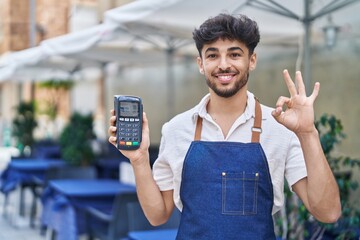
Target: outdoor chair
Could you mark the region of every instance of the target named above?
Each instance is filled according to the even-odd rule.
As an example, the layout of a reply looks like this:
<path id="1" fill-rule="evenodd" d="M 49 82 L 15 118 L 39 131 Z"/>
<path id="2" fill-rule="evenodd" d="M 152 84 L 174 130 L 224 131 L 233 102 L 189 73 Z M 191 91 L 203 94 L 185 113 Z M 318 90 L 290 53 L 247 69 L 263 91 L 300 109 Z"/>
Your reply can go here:
<path id="1" fill-rule="evenodd" d="M 138 231 L 148 231 L 154 233 L 154 231 L 162 229 L 177 229 L 180 221 L 180 212 L 176 209 L 167 223 L 157 227 L 151 225 L 146 218 L 142 210 L 139 202 L 136 193 L 119 194 L 114 201 L 112 209 L 104 209 L 92 207 L 88 207 L 87 228 L 88 228 L 89 240 L 91 240 L 95 238 L 103 240 L 131 240 L 128 236 L 129 232 Z M 162 240 L 161 238 L 156 240 Z"/>
<path id="2" fill-rule="evenodd" d="M 30 226 L 33 227 L 35 226 L 35 221 L 37 210 L 37 203 L 41 197 L 43 190 L 47 187 L 49 180 L 62 179 L 93 179 L 97 178 L 97 173 L 95 167 L 91 166 L 85 167 L 65 166 L 67 167 L 55 168 L 51 168 L 46 171 L 45 176 L 43 181 L 32 188 L 31 189 L 33 196 L 30 213 Z M 44 233 L 45 228 L 41 228 L 41 232 Z"/>

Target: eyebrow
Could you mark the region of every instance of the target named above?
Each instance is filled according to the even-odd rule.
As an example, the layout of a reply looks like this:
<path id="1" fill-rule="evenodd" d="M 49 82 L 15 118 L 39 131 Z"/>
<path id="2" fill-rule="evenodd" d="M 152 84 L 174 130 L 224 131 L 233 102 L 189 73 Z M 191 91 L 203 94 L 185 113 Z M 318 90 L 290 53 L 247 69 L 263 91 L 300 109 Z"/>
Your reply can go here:
<path id="1" fill-rule="evenodd" d="M 229 51 L 234 51 L 239 50 L 243 53 L 244 53 L 243 49 L 239 47 L 232 47 L 227 50 Z"/>
<path id="2" fill-rule="evenodd" d="M 227 51 L 234 51 L 239 50 L 243 53 L 244 53 L 243 49 L 239 47 L 231 47 L 227 49 L 229 50 Z M 217 52 L 219 51 L 218 48 L 211 47 L 207 49 L 206 49 L 205 53 L 210 52 L 208 51 Z"/>
<path id="3" fill-rule="evenodd" d="M 207 49 L 206 49 L 205 53 L 210 52 L 208 51 L 216 52 L 219 50 L 216 48 L 211 47 Z"/>

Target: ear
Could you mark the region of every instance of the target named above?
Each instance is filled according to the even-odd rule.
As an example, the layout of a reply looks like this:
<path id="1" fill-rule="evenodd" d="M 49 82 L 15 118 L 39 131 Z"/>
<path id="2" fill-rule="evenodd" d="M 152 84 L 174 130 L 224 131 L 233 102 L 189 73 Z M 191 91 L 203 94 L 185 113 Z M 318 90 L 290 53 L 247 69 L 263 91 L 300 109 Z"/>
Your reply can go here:
<path id="1" fill-rule="evenodd" d="M 249 70 L 251 71 L 255 70 L 257 61 L 257 57 L 256 53 L 253 53 L 250 58 L 249 66 Z"/>
<path id="2" fill-rule="evenodd" d="M 197 63 L 199 68 L 199 72 L 202 74 L 204 74 L 204 67 L 203 66 L 201 57 L 197 57 Z"/>

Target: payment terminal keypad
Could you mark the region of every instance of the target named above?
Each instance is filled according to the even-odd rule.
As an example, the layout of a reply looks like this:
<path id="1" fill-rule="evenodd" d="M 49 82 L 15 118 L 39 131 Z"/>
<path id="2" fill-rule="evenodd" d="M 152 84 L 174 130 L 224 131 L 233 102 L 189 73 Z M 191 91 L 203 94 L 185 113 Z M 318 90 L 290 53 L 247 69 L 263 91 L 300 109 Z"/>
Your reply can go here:
<path id="1" fill-rule="evenodd" d="M 141 134 L 142 133 L 138 132 L 142 130 L 139 128 L 140 124 L 140 120 L 139 118 L 129 117 L 119 117 L 119 145 L 122 146 L 137 146 L 141 143 L 139 143 Z"/>

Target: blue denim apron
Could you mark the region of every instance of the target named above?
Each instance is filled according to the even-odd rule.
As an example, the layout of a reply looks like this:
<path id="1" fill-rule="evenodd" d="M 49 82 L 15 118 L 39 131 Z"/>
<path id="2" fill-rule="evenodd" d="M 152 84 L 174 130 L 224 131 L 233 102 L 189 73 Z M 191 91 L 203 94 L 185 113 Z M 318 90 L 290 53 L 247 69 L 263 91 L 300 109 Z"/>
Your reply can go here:
<path id="1" fill-rule="evenodd" d="M 272 216 L 273 198 L 273 189 L 267 160 L 259 141 L 261 130 L 261 105 L 256 101 L 254 125 L 252 129 L 252 143 L 226 142 L 217 142 L 201 141 L 202 118 L 198 117 L 195 139 L 190 146 L 184 161 L 180 191 L 180 195 L 183 205 L 182 216 L 176 240 L 236 240 L 245 239 L 266 240 L 275 239 L 274 228 Z"/>

